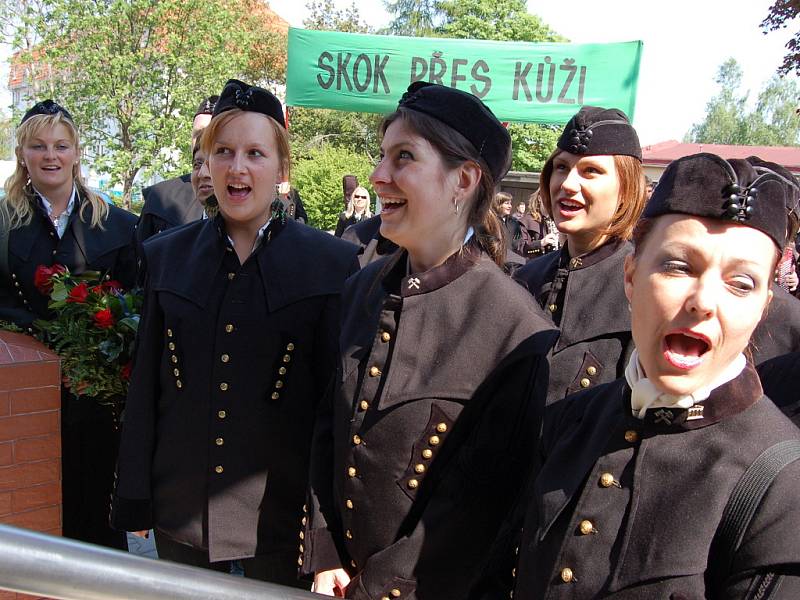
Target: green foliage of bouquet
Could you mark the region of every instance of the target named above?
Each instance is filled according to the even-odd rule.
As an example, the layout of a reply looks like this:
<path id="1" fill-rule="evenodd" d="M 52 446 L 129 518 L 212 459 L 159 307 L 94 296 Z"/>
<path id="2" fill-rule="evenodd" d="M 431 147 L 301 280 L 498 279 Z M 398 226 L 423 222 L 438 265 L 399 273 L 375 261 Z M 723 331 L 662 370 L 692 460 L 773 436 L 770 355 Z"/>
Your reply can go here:
<path id="1" fill-rule="evenodd" d="M 130 376 L 133 347 L 141 311 L 142 297 L 138 292 L 124 291 L 120 283 L 103 277 L 94 271 L 75 276 L 61 265 L 46 266 L 40 265 L 37 269 L 34 281 L 38 290 L 50 298 L 48 306 L 52 313 L 50 320 L 37 320 L 34 324 L 39 333 L 38 337 L 62 358 L 62 379 L 74 394 L 90 397 L 103 404 L 119 404 L 125 397 Z"/>

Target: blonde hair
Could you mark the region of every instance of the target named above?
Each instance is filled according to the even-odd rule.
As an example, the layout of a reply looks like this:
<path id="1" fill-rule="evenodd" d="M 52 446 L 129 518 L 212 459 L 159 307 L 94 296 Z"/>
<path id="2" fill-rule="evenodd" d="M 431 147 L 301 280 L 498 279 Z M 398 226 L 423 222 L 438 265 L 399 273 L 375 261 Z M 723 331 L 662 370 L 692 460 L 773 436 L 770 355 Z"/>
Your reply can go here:
<path id="1" fill-rule="evenodd" d="M 203 131 L 200 141 L 200 147 L 207 157 L 210 157 L 213 144 L 221 129 L 237 116 L 246 112 L 238 108 L 234 108 L 216 115 L 212 119 L 209 124 Z M 290 154 L 290 145 L 287 131 L 274 119 L 267 115 L 263 115 L 268 121 L 275 135 L 277 150 L 284 182 L 289 180 L 291 163 Z"/>
<path id="2" fill-rule="evenodd" d="M 36 197 L 27 170 L 22 161 L 22 147 L 31 139 L 47 128 L 53 128 L 59 125 L 64 125 L 68 131 L 71 143 L 75 146 L 77 155 L 80 156 L 80 147 L 78 134 L 75 124 L 60 112 L 49 115 L 36 115 L 28 119 L 17 128 L 15 153 L 17 161 L 14 173 L 5 181 L 6 196 L 2 205 L 9 215 L 11 229 L 22 227 L 30 224 L 34 212 Z M 108 216 L 109 208 L 105 201 L 88 189 L 81 176 L 79 164 L 76 162 L 72 169 L 73 180 L 80 198 L 85 199 L 80 205 L 79 216 L 85 223 L 84 212 L 87 205 L 91 205 L 92 211 L 90 226 L 103 228 L 102 223 Z"/>
<path id="3" fill-rule="evenodd" d="M 611 221 L 603 234 L 609 237 L 624 240 L 629 240 L 633 233 L 634 228 L 643 210 L 647 200 L 645 177 L 641 162 L 632 156 L 622 155 L 613 155 L 616 172 L 619 183 L 618 202 L 616 209 Z M 540 176 L 540 193 L 545 213 L 549 218 L 553 219 L 549 186 L 554 166 L 554 159 L 564 151 L 557 147 L 545 163 Z"/>
<path id="4" fill-rule="evenodd" d="M 357 186 L 351 194 L 345 211 L 345 215 L 348 219 L 355 213 L 355 209 L 353 199 L 354 195 L 360 190 L 366 194 L 367 198 L 366 206 L 362 214 L 362 218 L 368 218 L 372 217 L 370 206 L 371 199 L 368 190 L 362 186 Z"/>

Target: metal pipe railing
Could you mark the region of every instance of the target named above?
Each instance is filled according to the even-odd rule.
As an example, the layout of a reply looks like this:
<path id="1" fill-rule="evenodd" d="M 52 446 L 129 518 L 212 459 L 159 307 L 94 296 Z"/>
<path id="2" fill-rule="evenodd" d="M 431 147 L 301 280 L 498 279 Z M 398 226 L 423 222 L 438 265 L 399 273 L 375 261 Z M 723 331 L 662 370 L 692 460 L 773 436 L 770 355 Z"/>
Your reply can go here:
<path id="1" fill-rule="evenodd" d="M 0 589 L 4 589 L 61 600 L 257 600 L 308 600 L 321 599 L 320 595 L 305 591 L 228 575 L 204 569 L 136 556 L 124 552 L 0 524 Z"/>

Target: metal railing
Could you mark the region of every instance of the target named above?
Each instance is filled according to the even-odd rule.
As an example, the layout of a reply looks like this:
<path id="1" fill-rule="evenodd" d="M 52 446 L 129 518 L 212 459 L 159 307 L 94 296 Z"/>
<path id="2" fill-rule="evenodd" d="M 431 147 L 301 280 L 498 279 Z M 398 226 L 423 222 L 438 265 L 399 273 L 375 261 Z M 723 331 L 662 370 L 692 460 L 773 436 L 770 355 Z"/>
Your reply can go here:
<path id="1" fill-rule="evenodd" d="M 0 525 L 0 589 L 4 589 L 61 600 L 257 600 L 315 600 L 323 597 L 306 591 L 232 576 L 194 567 L 136 556 L 124 552 L 8 526 Z"/>

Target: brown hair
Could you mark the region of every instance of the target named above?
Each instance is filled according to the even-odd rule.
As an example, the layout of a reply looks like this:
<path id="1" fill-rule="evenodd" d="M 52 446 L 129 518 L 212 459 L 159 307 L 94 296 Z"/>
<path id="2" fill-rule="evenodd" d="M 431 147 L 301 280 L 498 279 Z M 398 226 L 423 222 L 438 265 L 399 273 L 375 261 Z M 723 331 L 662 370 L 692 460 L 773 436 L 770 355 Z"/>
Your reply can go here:
<path id="1" fill-rule="evenodd" d="M 541 192 L 539 188 L 528 197 L 528 211 L 535 221 L 542 222 L 544 209 L 542 207 Z"/>
<path id="2" fill-rule="evenodd" d="M 608 227 L 602 234 L 614 238 L 624 240 L 630 239 L 636 224 L 643 210 L 647 200 L 645 177 L 641 162 L 635 157 L 624 155 L 613 155 L 619 185 L 618 202 L 616 210 Z M 549 185 L 553 170 L 554 159 L 563 152 L 560 148 L 556 148 L 547 160 L 541 172 L 539 189 L 545 214 L 552 219 L 551 199 Z"/>
<path id="3" fill-rule="evenodd" d="M 203 131 L 200 142 L 200 146 L 205 154 L 210 157 L 213 144 L 221 128 L 230 122 L 237 116 L 246 112 L 240 109 L 231 109 L 213 117 L 209 124 Z M 275 136 L 276 144 L 284 181 L 288 181 L 290 172 L 291 162 L 291 156 L 290 145 L 287 130 L 271 117 L 264 115 L 267 119 L 274 132 Z"/>
<path id="4" fill-rule="evenodd" d="M 77 156 L 80 157 L 80 146 L 77 128 L 74 123 L 60 112 L 54 114 L 36 115 L 28 119 L 17 128 L 15 153 L 17 158 L 15 171 L 5 182 L 6 197 L 2 204 L 10 219 L 10 225 L 12 229 L 29 225 L 32 219 L 36 198 L 27 170 L 23 165 L 22 156 L 22 146 L 46 128 L 53 128 L 60 124 L 65 126 L 68 131 L 71 143 L 75 146 Z M 90 226 L 103 228 L 102 223 L 108 216 L 109 208 L 104 200 L 89 190 L 83 181 L 80 171 L 80 167 L 77 162 L 72 169 L 73 181 L 80 198 L 85 199 L 80 205 L 79 217 L 85 222 L 84 211 L 87 205 L 91 205 L 92 211 Z"/>
<path id="5" fill-rule="evenodd" d="M 476 240 L 498 266 L 502 267 L 505 262 L 504 227 L 492 207 L 494 195 L 495 182 L 487 163 L 480 155 L 476 148 L 460 133 L 437 119 L 416 111 L 401 107 L 393 113 L 384 118 L 379 128 L 380 135 L 384 135 L 389 126 L 396 121 L 401 121 L 426 140 L 438 151 L 445 165 L 451 168 L 455 168 L 468 161 L 474 162 L 481 168 L 481 178 L 473 200 L 468 218 L 468 225 L 474 228 Z M 511 149 L 509 145 L 507 160 L 509 162 Z"/>

